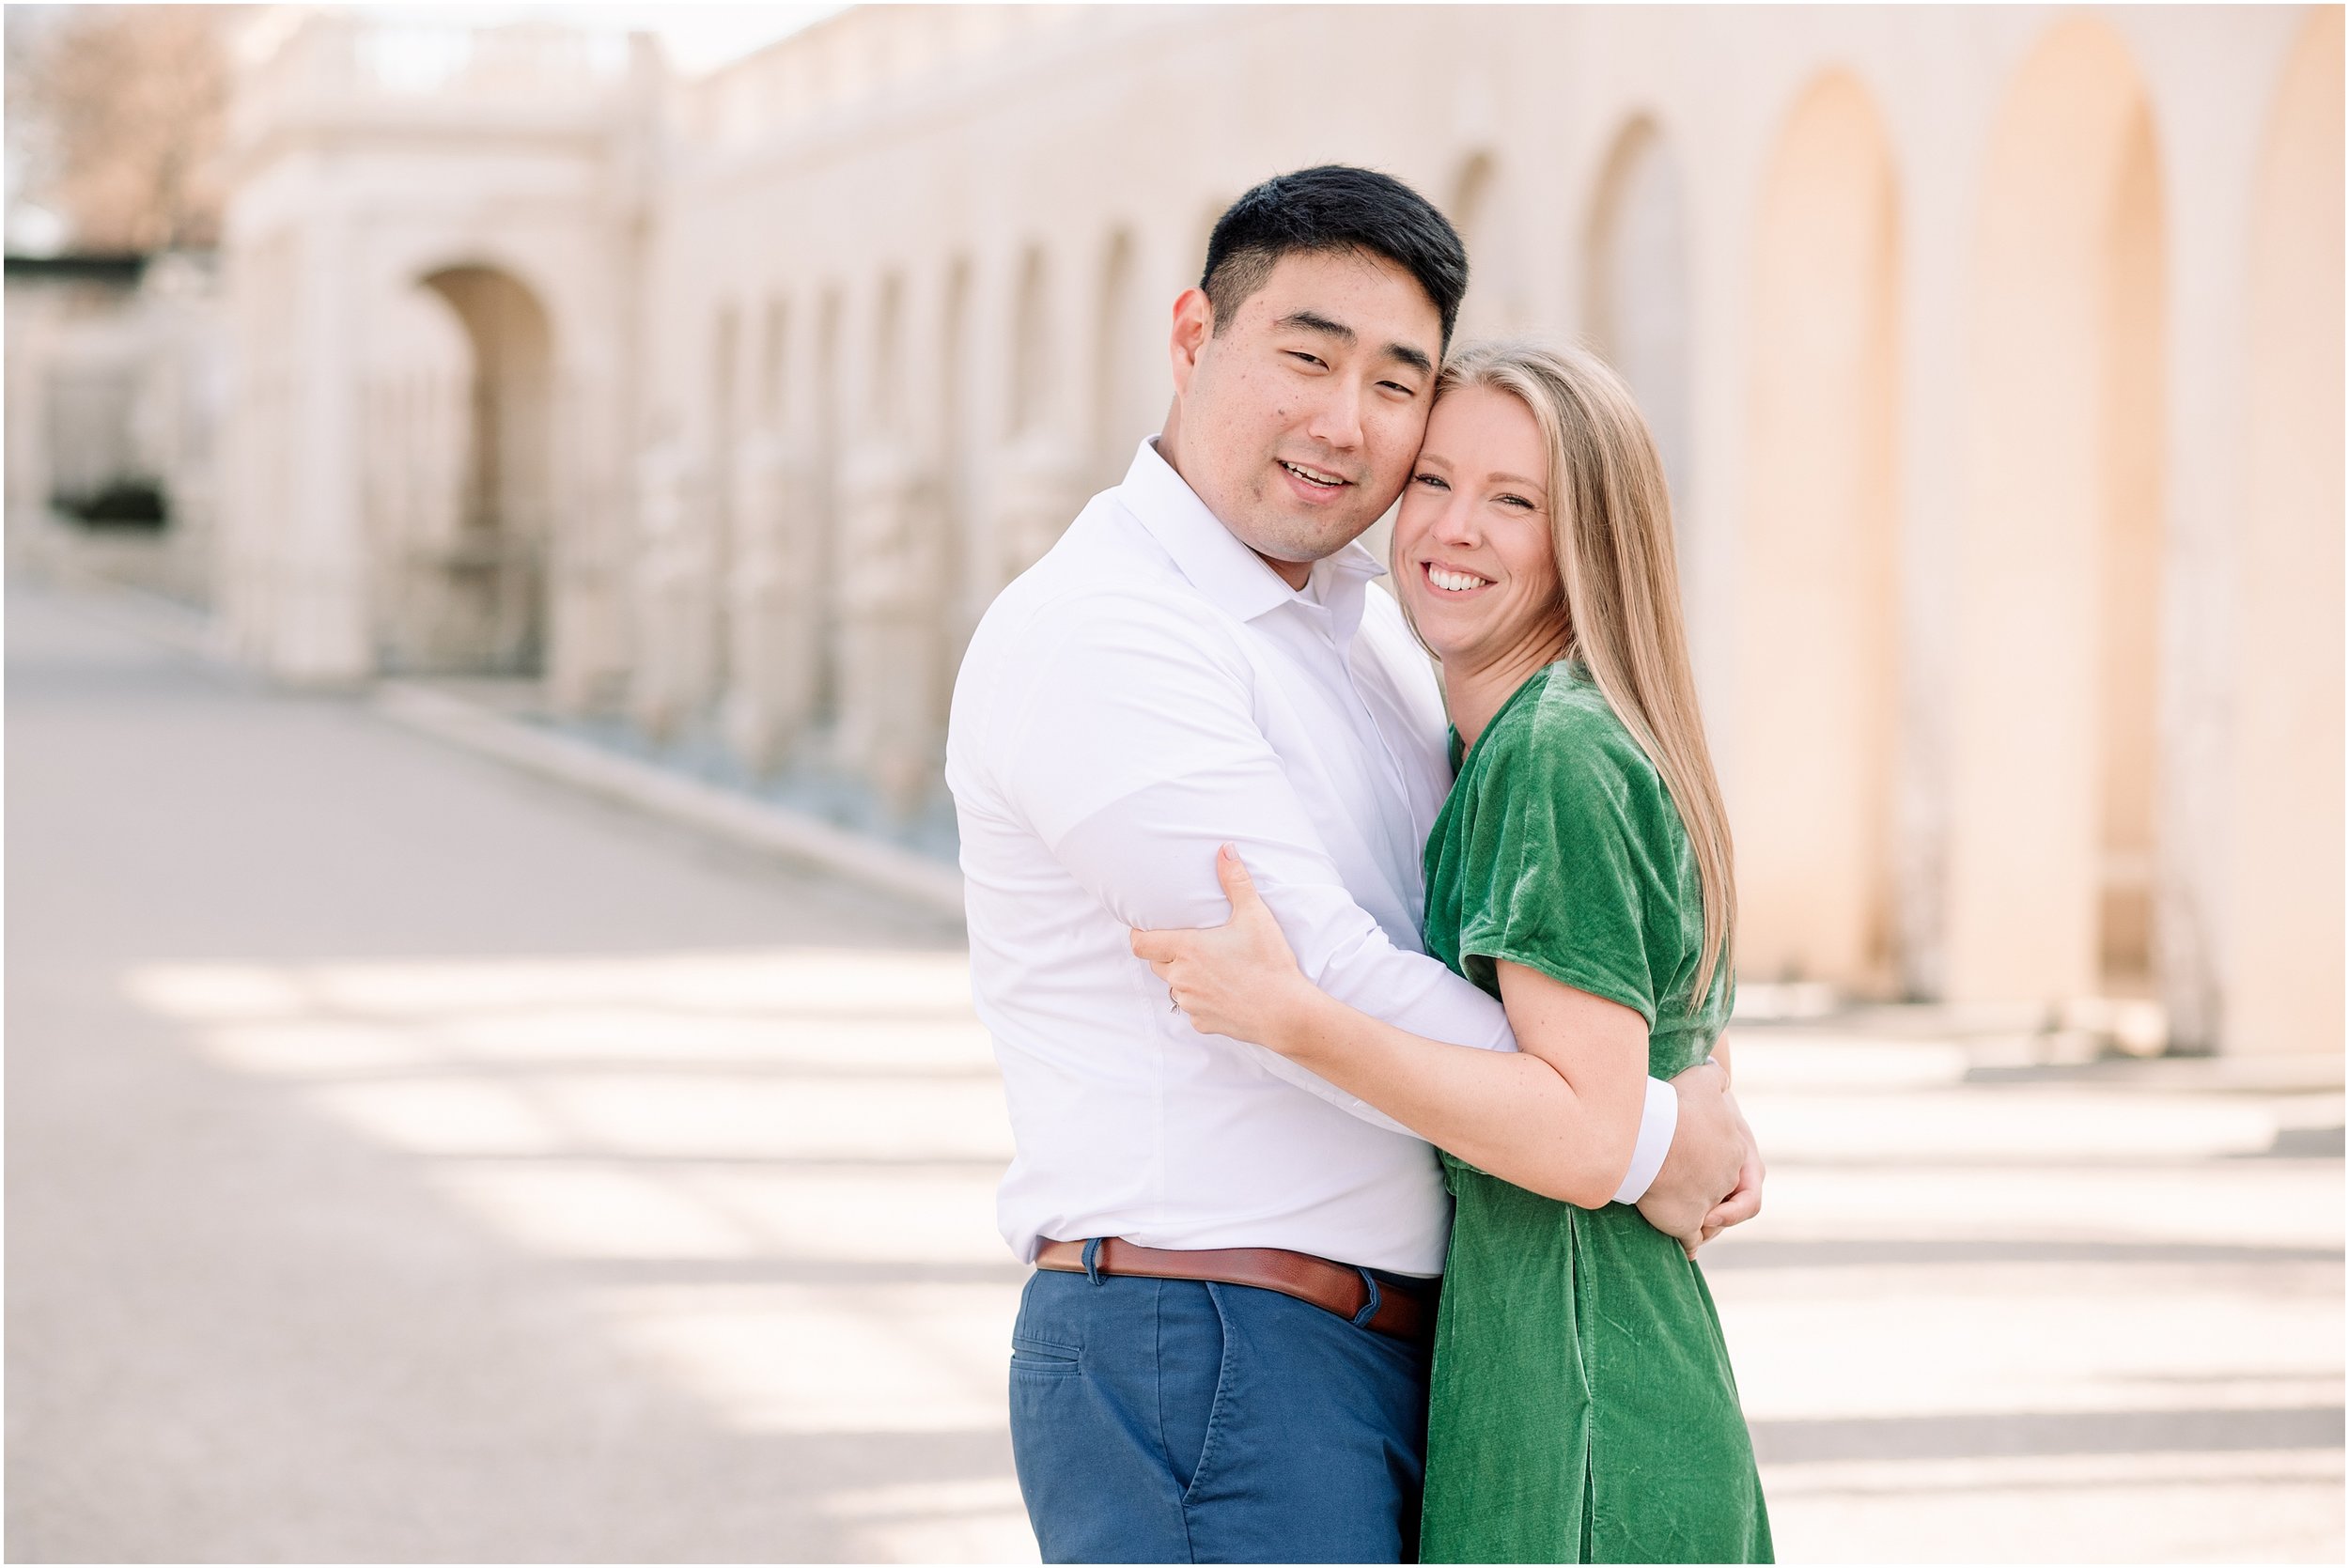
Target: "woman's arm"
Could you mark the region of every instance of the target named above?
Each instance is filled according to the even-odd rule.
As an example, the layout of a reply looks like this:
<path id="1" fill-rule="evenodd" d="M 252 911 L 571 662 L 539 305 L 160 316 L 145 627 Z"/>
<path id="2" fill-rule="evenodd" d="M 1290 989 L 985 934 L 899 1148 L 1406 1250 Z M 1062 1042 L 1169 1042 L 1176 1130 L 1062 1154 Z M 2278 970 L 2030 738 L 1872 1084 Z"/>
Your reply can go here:
<path id="1" fill-rule="evenodd" d="M 1488 1172 L 1544 1196 L 1595 1209 L 1611 1201 L 1630 1165 L 1645 1093 L 1648 1030 L 1640 1013 L 1512 962 L 1498 964 L 1504 1008 L 1520 1048 L 1513 1055 L 1448 1045 L 1406 1032 L 1330 998 L 1304 978 L 1237 855 L 1227 846 L 1218 854 L 1218 873 L 1234 906 L 1230 924 L 1203 930 L 1136 932 L 1131 941 L 1200 1031 L 1260 1043 L 1379 1108 L 1427 1141 Z"/>
<path id="2" fill-rule="evenodd" d="M 1503 959 L 1497 964 L 1503 1003 L 1520 1049 L 1511 1056 L 1432 1042 L 1361 1013 L 1308 986 L 1265 1045 L 1377 1106 L 1432 1143 L 1498 1177 L 1542 1195 L 1592 1209 L 1607 1204 L 1621 1186 L 1631 1161 L 1645 1094 L 1648 1029 L 1640 1013 Z"/>

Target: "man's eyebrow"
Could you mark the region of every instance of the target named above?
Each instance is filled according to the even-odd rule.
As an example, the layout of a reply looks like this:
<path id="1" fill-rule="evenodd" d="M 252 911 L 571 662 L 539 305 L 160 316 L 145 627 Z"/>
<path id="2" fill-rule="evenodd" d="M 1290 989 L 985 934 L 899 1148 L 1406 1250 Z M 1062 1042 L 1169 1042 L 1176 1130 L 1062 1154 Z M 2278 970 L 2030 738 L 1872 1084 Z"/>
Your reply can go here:
<path id="1" fill-rule="evenodd" d="M 1280 328 L 1305 331 L 1330 337 L 1350 346 L 1359 341 L 1358 334 L 1350 327 L 1324 317 L 1308 308 L 1293 312 L 1275 324 Z M 1433 373 L 1434 362 L 1425 352 L 1410 345 L 1399 342 L 1387 344 L 1383 350 L 1384 356 L 1397 361 L 1423 374 Z"/>
<path id="2" fill-rule="evenodd" d="M 1310 309 L 1300 309 L 1281 319 L 1276 325 L 1280 328 L 1303 330 L 1336 338 L 1349 345 L 1357 341 L 1357 334 L 1349 327 L 1323 317 Z"/>
<path id="3" fill-rule="evenodd" d="M 1434 366 L 1431 358 L 1422 350 L 1410 345 L 1402 343 L 1390 343 L 1384 349 L 1385 356 L 1398 361 L 1423 374 L 1432 373 Z"/>

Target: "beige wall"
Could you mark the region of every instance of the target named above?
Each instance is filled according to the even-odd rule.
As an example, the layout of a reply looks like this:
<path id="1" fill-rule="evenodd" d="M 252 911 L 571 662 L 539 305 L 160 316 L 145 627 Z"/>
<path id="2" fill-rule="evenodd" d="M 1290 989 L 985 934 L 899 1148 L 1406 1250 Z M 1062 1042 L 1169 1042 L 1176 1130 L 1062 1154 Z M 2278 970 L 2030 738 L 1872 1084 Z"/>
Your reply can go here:
<path id="1" fill-rule="evenodd" d="M 2337 258 L 2311 215 L 2341 197 L 2318 12 L 2302 8 L 898 8 L 853 9 L 699 82 L 592 73 L 558 50 L 499 80 L 538 83 L 518 110 L 468 76 L 429 101 L 323 117 L 266 70 L 242 112 L 248 156 L 231 223 L 249 366 L 241 467 L 251 494 L 226 559 L 244 644 L 289 674 L 365 662 L 367 550 L 348 537 L 349 348 L 319 347 L 338 323 L 384 318 L 436 267 L 495 265 L 539 301 L 565 383 L 548 671 L 566 704 L 621 703 L 655 731 L 717 730 L 748 762 L 858 775 L 909 810 L 933 802 L 945 685 L 974 619 L 1164 415 L 1166 319 L 1223 204 L 1266 174 L 1332 159 L 1387 168 L 1453 208 L 1474 249 L 1467 325 L 1591 336 L 1616 355 L 1653 412 L 1674 487 L 1692 644 L 1742 854 L 1747 976 L 2046 1007 L 2112 992 L 2159 996 L 2188 1045 L 2339 1047 L 2338 886 L 2295 869 L 2294 846 L 2339 842 L 2339 694 L 2271 672 L 2339 666 L 2339 572 L 2302 567 L 2340 536 Z M 1296 61 L 1324 81 L 1383 85 L 1299 98 Z M 320 337 L 288 349 L 287 314 Z M 300 451 L 272 436 L 306 419 Z"/>

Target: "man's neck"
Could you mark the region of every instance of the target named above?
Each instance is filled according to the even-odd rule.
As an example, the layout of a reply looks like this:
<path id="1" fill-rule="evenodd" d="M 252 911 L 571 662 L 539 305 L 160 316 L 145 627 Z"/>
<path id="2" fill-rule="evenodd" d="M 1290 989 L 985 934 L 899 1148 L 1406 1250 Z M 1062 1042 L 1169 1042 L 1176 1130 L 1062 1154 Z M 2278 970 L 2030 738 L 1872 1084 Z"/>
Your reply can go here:
<path id="1" fill-rule="evenodd" d="M 1302 592 L 1310 580 L 1312 564 L 1283 561 L 1268 555 L 1250 547 L 1254 554 L 1293 590 Z"/>
<path id="2" fill-rule="evenodd" d="M 1199 489 L 1187 472 L 1180 452 L 1179 408 L 1170 411 L 1167 423 L 1151 443 L 1159 455 L 1197 496 Z M 1247 548 L 1293 591 L 1302 591 L 1309 581 L 1313 564 L 1285 561 L 1269 556 L 1251 546 Z M 1211 505 L 1207 509 L 1230 532 L 1229 526 Z"/>

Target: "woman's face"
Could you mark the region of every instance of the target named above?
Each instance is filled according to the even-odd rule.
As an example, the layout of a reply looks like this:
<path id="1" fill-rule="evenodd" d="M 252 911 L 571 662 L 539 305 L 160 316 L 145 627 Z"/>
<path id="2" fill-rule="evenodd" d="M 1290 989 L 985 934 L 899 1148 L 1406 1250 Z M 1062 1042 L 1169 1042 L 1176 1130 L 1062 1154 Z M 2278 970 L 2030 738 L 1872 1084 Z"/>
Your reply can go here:
<path id="1" fill-rule="evenodd" d="M 1471 384 L 1444 394 L 1430 415 L 1426 436 L 1402 497 L 1394 532 L 1397 589 L 1423 639 L 1447 665 L 1463 660 L 1472 667 L 1501 658 L 1533 642 L 1551 642 L 1563 629 L 1564 616 L 1554 551 L 1546 444 L 1532 414 L 1515 395 Z"/>

